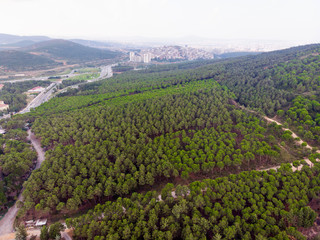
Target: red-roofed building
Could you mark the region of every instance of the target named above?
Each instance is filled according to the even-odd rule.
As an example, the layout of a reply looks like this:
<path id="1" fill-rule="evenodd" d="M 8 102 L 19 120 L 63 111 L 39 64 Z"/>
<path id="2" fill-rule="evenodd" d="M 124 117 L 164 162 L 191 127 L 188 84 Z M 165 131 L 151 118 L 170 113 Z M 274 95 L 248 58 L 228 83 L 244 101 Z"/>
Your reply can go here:
<path id="1" fill-rule="evenodd" d="M 8 109 L 9 107 L 9 105 L 4 103 L 4 101 L 0 101 L 0 111 L 3 111 Z"/>
<path id="2" fill-rule="evenodd" d="M 4 86 L 4 84 L 0 84 L 0 89 L 1 91 Z"/>
<path id="3" fill-rule="evenodd" d="M 39 93 L 43 91 L 44 89 L 45 91 L 45 88 L 38 86 L 33 88 L 29 90 L 28 89 L 28 93 Z"/>

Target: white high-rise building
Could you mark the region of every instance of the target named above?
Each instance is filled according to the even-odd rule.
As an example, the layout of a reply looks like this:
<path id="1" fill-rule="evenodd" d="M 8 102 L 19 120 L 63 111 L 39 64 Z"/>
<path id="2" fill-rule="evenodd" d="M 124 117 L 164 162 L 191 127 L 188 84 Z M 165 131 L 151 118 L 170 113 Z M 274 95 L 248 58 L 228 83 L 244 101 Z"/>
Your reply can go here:
<path id="1" fill-rule="evenodd" d="M 143 62 L 146 63 L 150 63 L 151 59 L 151 54 L 149 53 L 147 53 L 143 55 Z"/>
<path id="2" fill-rule="evenodd" d="M 130 52 L 130 61 L 134 62 L 135 60 L 135 53 L 134 52 Z"/>

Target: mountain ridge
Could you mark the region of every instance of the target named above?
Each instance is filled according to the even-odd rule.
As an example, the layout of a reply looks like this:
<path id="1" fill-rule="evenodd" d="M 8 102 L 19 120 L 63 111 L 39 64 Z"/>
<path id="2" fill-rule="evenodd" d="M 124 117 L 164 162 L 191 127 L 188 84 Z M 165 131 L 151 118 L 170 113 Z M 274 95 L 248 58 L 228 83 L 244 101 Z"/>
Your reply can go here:
<path id="1" fill-rule="evenodd" d="M 113 51 L 107 50 L 103 50 L 85 46 L 68 40 L 58 39 L 54 39 L 47 41 L 39 42 L 21 49 L 23 51 L 31 53 L 36 53 L 41 55 L 45 55 L 49 56 L 54 59 L 59 60 L 63 59 L 73 63 L 76 62 L 81 62 L 98 60 L 109 59 L 117 56 L 119 54 Z"/>
<path id="2" fill-rule="evenodd" d="M 18 42 L 27 40 L 37 42 L 49 40 L 52 38 L 45 36 L 23 36 L 15 35 L 0 33 L 0 44 L 12 44 Z"/>

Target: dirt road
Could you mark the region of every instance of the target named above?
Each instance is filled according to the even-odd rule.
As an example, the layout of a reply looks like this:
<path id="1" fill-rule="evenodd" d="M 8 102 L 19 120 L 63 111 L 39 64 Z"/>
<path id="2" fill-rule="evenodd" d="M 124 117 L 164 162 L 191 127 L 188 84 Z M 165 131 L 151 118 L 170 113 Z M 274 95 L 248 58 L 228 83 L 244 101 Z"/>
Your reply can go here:
<path id="1" fill-rule="evenodd" d="M 283 130 L 287 131 L 285 130 L 287 130 L 291 132 L 292 132 L 292 137 L 295 138 L 299 138 L 300 140 L 296 142 L 300 144 L 300 145 L 304 142 L 291 130 L 283 127 Z M 265 116 L 264 115 L 264 119 L 265 119 L 269 122 L 274 122 L 278 124 L 278 125 L 282 125 L 281 123 L 273 119 L 269 118 Z M 312 149 L 312 147 L 308 144 L 307 143 L 306 148 Z M 317 153 L 319 151 L 318 149 Z"/>
<path id="2" fill-rule="evenodd" d="M 37 163 L 35 169 L 41 168 L 40 167 L 42 163 L 45 159 L 45 152 L 41 146 L 40 140 L 36 138 L 33 132 L 32 133 L 30 128 L 28 131 L 28 135 L 27 139 L 31 141 L 31 143 L 36 151 L 38 155 Z"/>
<path id="3" fill-rule="evenodd" d="M 292 132 L 292 137 L 295 138 L 299 138 L 300 140 L 296 142 L 301 145 L 304 141 L 302 141 L 292 130 L 283 127 L 283 130 L 287 130 L 291 132 Z M 268 116 L 263 116 L 263 118 L 269 122 L 273 122 L 277 123 L 277 124 L 282 126 L 283 125 L 279 122 L 273 119 L 266 117 Z M 314 164 L 307 158 L 305 158 L 306 163 L 311 167 L 313 167 Z M 295 171 L 300 170 L 302 169 L 302 165 L 298 166 L 297 168 L 295 167 L 291 164 L 292 166 L 292 170 Z M 279 166 L 271 167 L 272 168 L 263 169 L 261 170 L 265 170 L 265 171 L 273 169 L 276 170 L 281 167 L 280 166 L 279 164 Z M 307 143 L 306 148 L 311 149 L 313 148 Z M 317 150 L 317 153 L 320 153 L 320 150 Z M 317 161 L 319 161 L 318 159 Z"/>
<path id="4" fill-rule="evenodd" d="M 6 234 L 12 233 L 14 230 L 13 226 L 17 213 L 19 209 L 17 207 L 15 203 L 8 211 L 5 216 L 1 219 L 0 224 L 0 236 Z M 38 155 L 37 163 L 35 169 L 36 169 L 40 168 L 41 164 L 45 159 L 45 153 L 43 149 L 41 147 L 40 140 L 37 139 L 30 129 L 28 131 L 28 135 L 27 139 L 31 141 L 31 143 L 36 151 Z M 23 198 L 21 192 L 17 200 L 23 201 Z"/>
<path id="5" fill-rule="evenodd" d="M 253 110 L 248 109 L 245 107 L 234 101 L 233 100 L 233 104 L 236 106 L 241 108 L 242 109 L 252 113 L 256 113 L 257 115 L 257 112 Z M 304 141 L 303 141 L 291 130 L 287 128 L 282 127 L 282 129 L 286 131 L 287 130 L 291 132 L 292 132 L 292 137 L 295 138 L 299 138 L 300 140 L 296 142 L 301 145 Z M 282 126 L 282 123 L 279 122 L 273 119 L 266 116 L 262 116 L 265 120 L 269 122 L 273 122 L 277 123 L 277 124 Z M 306 148 L 312 149 L 312 148 L 307 142 Z M 320 150 L 317 150 L 317 153 L 320 153 Z"/>

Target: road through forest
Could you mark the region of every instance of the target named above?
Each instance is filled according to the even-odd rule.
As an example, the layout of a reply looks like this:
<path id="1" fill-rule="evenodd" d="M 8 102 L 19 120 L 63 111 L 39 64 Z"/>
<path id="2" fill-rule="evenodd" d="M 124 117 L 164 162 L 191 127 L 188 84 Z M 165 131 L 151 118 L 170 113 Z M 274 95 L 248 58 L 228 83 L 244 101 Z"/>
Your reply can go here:
<path id="1" fill-rule="evenodd" d="M 8 211 L 5 215 L 0 221 L 0 240 L 1 240 L 4 235 L 12 233 L 14 231 L 14 227 L 13 227 L 16 216 L 19 209 L 17 208 L 16 203 L 8 210 Z M 40 167 L 42 163 L 45 159 L 45 153 L 41 146 L 40 140 L 36 138 L 33 132 L 32 132 L 30 128 L 28 131 L 28 135 L 27 139 L 30 140 L 32 145 L 36 151 L 38 156 L 37 161 L 35 168 L 36 169 L 40 168 Z M 112 67 L 113 66 L 117 64 L 111 64 L 113 65 L 108 65 L 101 68 L 101 72 L 99 77 L 96 79 L 91 80 L 90 82 L 97 81 L 105 78 L 109 78 L 113 76 Z M 29 104 L 26 108 L 21 111 L 20 113 L 24 113 L 30 111 L 30 106 L 28 109 Z M 24 201 L 22 196 L 23 188 L 20 194 L 19 193 L 18 200 L 20 201 Z M 67 240 L 72 238 L 70 238 L 66 233 L 62 233 L 66 236 L 64 236 Z M 52 90 L 54 88 L 53 87 L 49 88 Z M 52 94 L 52 91 L 51 92 L 50 94 Z M 49 99 L 48 97 L 47 100 Z"/>
<path id="2" fill-rule="evenodd" d="M 8 210 L 8 211 L 5 216 L 1 219 L 0 224 L 0 236 L 5 234 L 12 233 L 14 229 L 13 228 L 14 221 L 16 217 L 17 213 L 19 209 L 17 208 L 16 203 Z M 32 145 L 36 151 L 38 156 L 36 165 L 35 169 L 36 169 L 40 168 L 41 164 L 45 159 L 45 153 L 41 146 L 40 140 L 36 138 L 33 132 L 32 132 L 30 128 L 28 131 L 28 135 L 27 139 L 30 140 Z M 17 200 L 23 201 L 22 192 L 22 190 Z"/>

